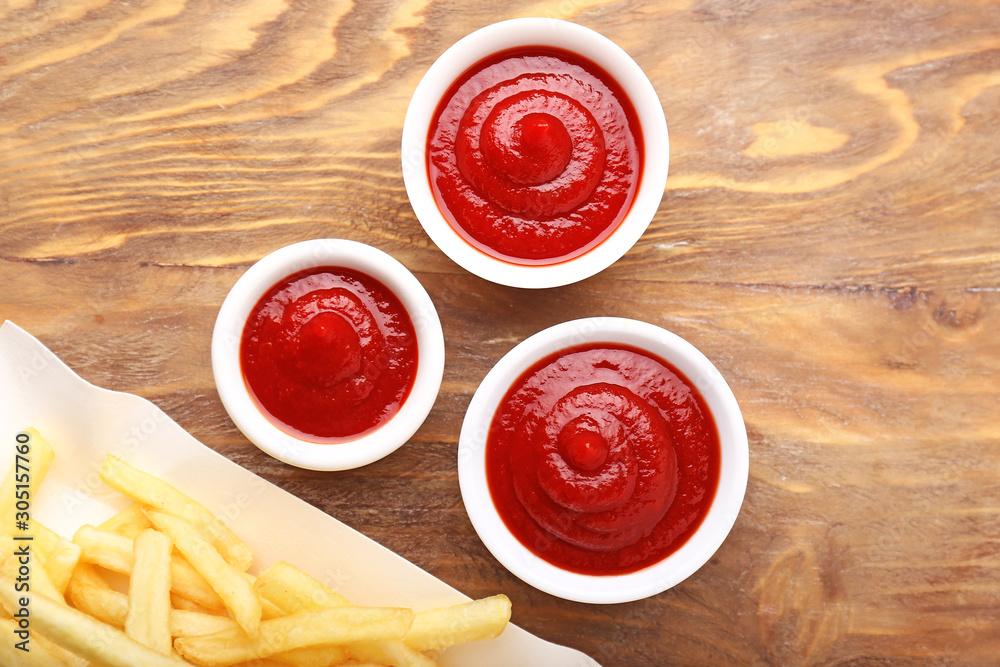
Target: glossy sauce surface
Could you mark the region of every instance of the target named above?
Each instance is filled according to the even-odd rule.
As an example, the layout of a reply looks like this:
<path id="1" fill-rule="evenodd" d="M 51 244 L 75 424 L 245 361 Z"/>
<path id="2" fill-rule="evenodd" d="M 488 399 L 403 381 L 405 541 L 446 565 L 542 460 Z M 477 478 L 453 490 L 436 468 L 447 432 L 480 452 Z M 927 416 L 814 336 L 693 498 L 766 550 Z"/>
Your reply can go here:
<path id="1" fill-rule="evenodd" d="M 497 409 L 487 437 L 486 466 L 489 489 L 500 516 L 518 540 L 539 557 L 566 570 L 588 574 L 623 574 L 658 562 L 683 545 L 704 518 L 717 490 L 721 455 L 716 425 L 702 397 L 682 374 L 665 361 L 636 348 L 615 344 L 599 344 L 568 348 L 536 363 L 512 385 Z"/>
<path id="2" fill-rule="evenodd" d="M 592 62 L 570 52 L 548 47 L 530 47 L 501 52 L 471 67 L 445 94 L 432 120 L 427 150 L 430 185 L 442 214 L 467 241 L 489 255 L 516 263 L 553 263 L 572 258 L 596 246 L 615 229 L 630 209 L 642 170 L 643 152 L 641 129 L 631 102 L 613 78 Z"/>
<path id="3" fill-rule="evenodd" d="M 253 397 L 270 419 L 289 433 L 319 442 L 336 442 L 354 439 L 378 427 L 397 412 L 413 386 L 418 359 L 416 338 L 412 322 L 401 302 L 385 285 L 367 274 L 340 267 L 322 267 L 296 273 L 272 287 L 254 307 L 244 328 L 240 352 L 242 372 Z"/>

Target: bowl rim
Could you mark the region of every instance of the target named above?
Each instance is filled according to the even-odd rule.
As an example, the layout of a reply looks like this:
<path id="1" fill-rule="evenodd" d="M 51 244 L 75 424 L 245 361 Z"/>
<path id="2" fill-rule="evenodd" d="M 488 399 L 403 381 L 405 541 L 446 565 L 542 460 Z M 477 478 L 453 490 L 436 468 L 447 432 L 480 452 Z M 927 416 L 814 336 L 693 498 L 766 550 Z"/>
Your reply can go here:
<path id="1" fill-rule="evenodd" d="M 720 547 L 734 525 L 745 496 L 749 467 L 749 449 L 745 423 L 733 392 L 717 368 L 693 345 L 668 330 L 639 320 L 611 317 L 592 317 L 563 322 L 536 333 L 512 348 L 485 376 L 468 407 L 459 438 L 458 465 L 461 494 L 472 524 L 489 551 L 513 574 L 538 590 L 572 601 L 599 604 L 622 603 L 650 597 L 681 583 L 706 563 Z M 619 575 L 589 575 L 570 572 L 551 564 L 529 551 L 507 529 L 494 506 L 487 486 L 485 466 L 485 446 L 488 429 L 502 397 L 517 378 L 538 360 L 568 347 L 597 342 L 626 344 L 650 351 L 674 365 L 698 388 L 714 417 L 719 434 L 722 457 L 717 493 L 699 529 L 675 552 L 659 562 L 636 572 Z"/>
<path id="2" fill-rule="evenodd" d="M 485 26 L 465 36 L 442 53 L 425 73 L 412 95 L 403 123 L 401 150 L 404 185 L 415 214 L 428 236 L 452 260 L 467 271 L 492 282 L 513 287 L 540 289 L 570 284 L 594 275 L 615 263 L 638 241 L 655 216 L 664 194 L 669 164 L 669 137 L 663 108 L 652 84 L 638 64 L 620 47 L 604 35 L 582 25 L 556 18 L 528 17 L 505 20 Z M 599 65 L 622 86 L 636 110 L 642 130 L 645 160 L 638 190 L 628 214 L 610 236 L 592 249 L 577 257 L 557 263 L 537 265 L 517 264 L 496 258 L 472 246 L 456 232 L 442 215 L 431 191 L 426 165 L 426 145 L 429 126 L 440 99 L 455 80 L 471 66 L 490 55 L 509 48 L 540 45 L 562 48 L 576 53 Z"/>
<path id="3" fill-rule="evenodd" d="M 442 327 L 432 300 L 418 279 L 401 263 L 389 254 L 370 245 L 347 239 L 321 238 L 297 242 L 280 248 L 264 256 L 243 273 L 228 293 L 218 313 L 213 331 L 211 350 L 213 374 L 218 393 L 229 416 L 242 433 L 261 450 L 280 461 L 302 468 L 321 471 L 346 470 L 369 464 L 390 454 L 406 443 L 427 417 L 438 395 L 443 375 L 445 353 Z M 322 266 L 349 268 L 366 274 L 381 282 L 397 296 L 410 316 L 417 338 L 418 362 L 413 386 L 397 414 L 377 429 L 355 439 L 339 443 L 318 443 L 299 438 L 281 429 L 265 416 L 250 396 L 241 369 L 239 350 L 243 328 L 252 309 L 267 290 L 296 272 Z"/>

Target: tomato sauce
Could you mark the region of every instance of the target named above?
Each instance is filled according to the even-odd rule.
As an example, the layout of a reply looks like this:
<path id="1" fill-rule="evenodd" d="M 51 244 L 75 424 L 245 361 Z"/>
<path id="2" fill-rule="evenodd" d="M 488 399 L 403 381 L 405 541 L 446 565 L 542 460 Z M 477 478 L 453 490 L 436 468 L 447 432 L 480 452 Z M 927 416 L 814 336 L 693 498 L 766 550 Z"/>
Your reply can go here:
<path id="1" fill-rule="evenodd" d="M 488 432 L 486 448 L 487 482 L 498 513 L 519 542 L 544 560 L 569 571 L 594 575 L 624 574 L 655 564 L 680 548 L 702 522 L 718 488 L 721 453 L 717 428 L 702 396 L 678 370 L 665 361 L 637 348 L 616 344 L 592 344 L 568 348 L 542 359 L 522 374 L 503 397 Z"/>
<path id="2" fill-rule="evenodd" d="M 589 251 L 610 235 L 625 217 L 635 197 L 644 159 L 641 129 L 636 112 L 620 85 L 597 65 L 571 52 L 549 47 L 531 47 L 504 51 L 485 59 L 465 72 L 445 94 L 432 119 L 427 148 L 428 174 L 438 207 L 451 226 L 475 247 L 492 256 L 518 264 L 548 264 L 567 260 Z"/>
<path id="3" fill-rule="evenodd" d="M 309 440 L 332 443 L 354 439 L 379 427 L 397 412 L 413 386 L 418 358 L 415 327 L 401 302 L 385 285 L 367 274 L 340 267 L 320 267 L 296 273 L 270 288 L 253 308 L 242 333 L 240 356 L 244 379 L 257 404 L 283 430 Z"/>

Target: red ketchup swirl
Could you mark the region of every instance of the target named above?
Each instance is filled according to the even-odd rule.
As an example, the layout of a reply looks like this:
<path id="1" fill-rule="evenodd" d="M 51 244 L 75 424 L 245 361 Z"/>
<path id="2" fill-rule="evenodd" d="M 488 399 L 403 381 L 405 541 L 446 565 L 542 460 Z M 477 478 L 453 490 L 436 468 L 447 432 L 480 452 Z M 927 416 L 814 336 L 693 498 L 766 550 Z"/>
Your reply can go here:
<path id="1" fill-rule="evenodd" d="M 486 445 L 487 478 L 491 496 L 502 519 L 518 540 L 538 556 L 564 569 L 587 574 L 620 574 L 635 571 L 661 560 L 679 548 L 701 523 L 714 497 L 719 477 L 720 448 L 716 426 L 704 400 L 690 382 L 671 364 L 637 348 L 615 344 L 594 344 L 569 348 L 545 358 L 526 371 L 505 394 L 491 424 Z"/>
<path id="2" fill-rule="evenodd" d="M 416 338 L 412 322 L 401 302 L 385 285 L 364 273 L 340 267 L 321 267 L 296 273 L 272 287 L 255 305 L 244 328 L 240 349 L 242 370 L 247 385 L 258 405 L 285 431 L 319 442 L 337 442 L 356 438 L 380 426 L 397 412 L 412 388 L 417 366 Z"/>
<path id="3" fill-rule="evenodd" d="M 516 263 L 555 263 L 582 254 L 610 235 L 626 215 L 636 194 L 643 158 L 640 126 L 632 104 L 615 80 L 594 63 L 569 52 L 547 46 L 506 50 L 478 63 L 460 77 L 444 96 L 432 120 L 427 149 L 429 177 L 436 201 L 447 221 L 471 244 L 490 255 Z"/>

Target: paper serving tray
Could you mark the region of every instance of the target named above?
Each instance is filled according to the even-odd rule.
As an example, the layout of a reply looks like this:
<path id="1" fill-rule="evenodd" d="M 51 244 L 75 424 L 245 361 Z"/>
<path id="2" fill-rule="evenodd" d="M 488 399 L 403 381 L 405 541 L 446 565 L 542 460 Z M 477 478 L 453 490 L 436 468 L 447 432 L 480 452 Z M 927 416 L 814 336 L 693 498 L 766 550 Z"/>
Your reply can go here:
<path id="1" fill-rule="evenodd" d="M 150 402 L 138 396 L 102 389 L 83 380 L 35 338 L 8 320 L 0 328 L 0 436 L 10 444 L 2 449 L 10 454 L 18 431 L 35 426 L 56 450 L 55 459 L 30 510 L 34 517 L 68 539 L 80 525 L 100 523 L 130 503 L 99 480 L 97 472 L 106 453 L 115 453 L 137 467 L 157 475 L 195 498 L 223 519 L 252 549 L 256 557 L 251 571 L 260 571 L 280 559 L 293 563 L 359 604 L 407 606 L 420 609 L 462 602 L 470 598 L 363 535 L 204 446 Z M 511 624 L 499 638 L 452 647 L 440 653 L 440 664 L 446 667 L 600 667 L 592 659 L 577 651 L 547 642 Z M 0 463 L 0 474 L 4 474 L 10 463 Z"/>

